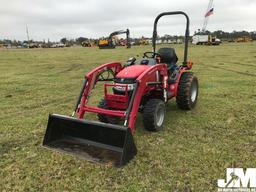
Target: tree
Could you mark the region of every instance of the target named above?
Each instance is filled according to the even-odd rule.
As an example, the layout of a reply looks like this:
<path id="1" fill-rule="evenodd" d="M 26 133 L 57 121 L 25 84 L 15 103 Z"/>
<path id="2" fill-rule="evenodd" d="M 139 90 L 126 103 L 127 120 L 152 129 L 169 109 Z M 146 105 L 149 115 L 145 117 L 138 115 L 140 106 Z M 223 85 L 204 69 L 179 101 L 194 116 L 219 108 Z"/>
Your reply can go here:
<path id="1" fill-rule="evenodd" d="M 60 41 L 61 43 L 66 44 L 67 42 L 67 38 L 62 38 Z"/>
<path id="2" fill-rule="evenodd" d="M 76 41 L 79 45 L 80 44 L 83 42 L 88 40 L 89 39 L 84 37 L 80 37 L 76 39 Z"/>

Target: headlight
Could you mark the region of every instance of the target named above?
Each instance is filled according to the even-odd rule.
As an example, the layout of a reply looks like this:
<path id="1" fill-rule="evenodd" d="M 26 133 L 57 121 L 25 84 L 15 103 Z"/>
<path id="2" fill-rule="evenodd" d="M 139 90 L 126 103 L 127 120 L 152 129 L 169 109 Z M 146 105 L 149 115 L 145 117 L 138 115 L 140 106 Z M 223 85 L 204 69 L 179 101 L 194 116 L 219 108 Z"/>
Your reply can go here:
<path id="1" fill-rule="evenodd" d="M 128 91 L 130 91 L 134 89 L 135 84 L 128 84 Z"/>
<path id="2" fill-rule="evenodd" d="M 118 86 L 118 85 L 117 83 L 115 87 L 114 85 L 114 89 L 118 90 L 119 91 L 125 91 L 126 87 L 124 86 Z M 135 84 L 127 84 L 126 83 L 128 91 L 130 91 L 134 89 Z M 124 85 L 125 85 L 125 84 L 121 84 Z"/>

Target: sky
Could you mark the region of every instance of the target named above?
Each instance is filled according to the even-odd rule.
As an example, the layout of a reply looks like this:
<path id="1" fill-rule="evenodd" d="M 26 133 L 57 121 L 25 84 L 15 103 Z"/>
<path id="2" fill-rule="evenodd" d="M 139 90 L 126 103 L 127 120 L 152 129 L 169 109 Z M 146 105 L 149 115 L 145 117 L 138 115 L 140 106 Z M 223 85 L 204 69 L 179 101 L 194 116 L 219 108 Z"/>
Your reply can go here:
<path id="1" fill-rule="evenodd" d="M 129 28 L 131 33 L 131 37 L 152 37 L 152 32 L 154 19 L 159 13 L 167 11 L 176 11 L 178 10 L 186 12 L 189 16 L 191 21 L 190 29 L 190 33 L 193 34 L 195 30 L 202 28 L 205 13 L 208 6 L 209 0 L 124 0 L 31 0 L 0 0 L 1 5 L 0 10 L 0 39 L 9 38 L 7 39 L 26 40 L 26 24 L 28 28 L 30 39 L 37 40 L 45 40 L 58 41 L 63 37 L 70 38 L 84 37 L 97 38 L 107 36 L 114 31 Z M 207 29 L 211 31 L 218 30 L 230 31 L 237 30 L 241 30 L 256 31 L 256 0 L 214 0 L 214 14 L 210 16 Z M 183 35 L 185 28 L 185 19 L 181 16 L 163 17 L 159 22 L 158 33 L 160 35 L 168 34 L 173 35 Z"/>

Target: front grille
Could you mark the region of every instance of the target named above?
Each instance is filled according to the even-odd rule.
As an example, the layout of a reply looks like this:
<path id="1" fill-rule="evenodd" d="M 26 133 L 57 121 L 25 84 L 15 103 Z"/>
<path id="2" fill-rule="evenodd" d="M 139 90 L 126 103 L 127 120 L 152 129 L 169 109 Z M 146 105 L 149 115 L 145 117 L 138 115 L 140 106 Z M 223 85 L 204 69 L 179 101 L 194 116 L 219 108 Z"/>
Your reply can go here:
<path id="1" fill-rule="evenodd" d="M 115 83 L 124 84 L 131 84 L 135 83 L 135 80 L 137 79 L 131 78 L 115 78 L 114 81 Z"/>

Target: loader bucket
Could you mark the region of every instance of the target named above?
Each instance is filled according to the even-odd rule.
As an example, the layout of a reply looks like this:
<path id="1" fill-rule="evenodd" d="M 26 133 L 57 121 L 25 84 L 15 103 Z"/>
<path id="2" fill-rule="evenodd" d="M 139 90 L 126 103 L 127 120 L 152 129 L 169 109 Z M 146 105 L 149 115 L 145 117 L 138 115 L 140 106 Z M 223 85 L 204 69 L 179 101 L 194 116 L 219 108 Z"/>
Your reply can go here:
<path id="1" fill-rule="evenodd" d="M 43 146 L 59 151 L 60 151 L 75 155 L 84 159 L 95 162 L 119 167 L 124 165 L 135 156 L 137 151 L 136 147 L 134 143 L 133 137 L 129 128 L 117 125 L 109 124 L 104 123 L 73 118 L 71 117 L 54 114 L 50 114 L 47 128 L 43 142 Z"/>

